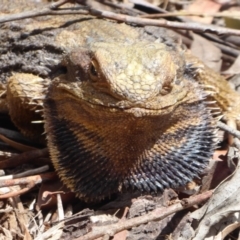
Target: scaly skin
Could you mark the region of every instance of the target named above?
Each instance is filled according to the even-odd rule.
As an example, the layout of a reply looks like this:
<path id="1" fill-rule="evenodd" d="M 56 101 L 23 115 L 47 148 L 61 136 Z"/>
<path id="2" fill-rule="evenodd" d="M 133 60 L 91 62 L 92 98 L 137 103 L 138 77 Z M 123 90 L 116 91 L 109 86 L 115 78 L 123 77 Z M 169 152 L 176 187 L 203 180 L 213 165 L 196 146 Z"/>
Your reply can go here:
<path id="1" fill-rule="evenodd" d="M 152 40 L 152 36 L 145 36 L 142 29 L 135 28 L 122 24 L 113 23 L 97 19 L 87 20 L 74 23 L 74 28 L 60 31 L 58 27 L 64 19 L 55 17 L 47 21 L 47 27 L 53 25 L 58 32 L 54 37 L 53 43 L 65 52 L 63 64 L 67 67 L 67 73 L 59 76 L 50 82 L 45 79 L 33 75 L 18 73 L 13 75 L 8 81 L 6 99 L 13 122 L 28 136 L 33 137 L 26 127 L 18 123 L 19 119 L 24 123 L 28 113 L 21 117 L 22 110 L 13 110 L 18 96 L 24 108 L 31 112 L 34 106 L 28 107 L 26 101 L 31 103 L 35 102 L 34 109 L 41 110 L 42 101 L 38 98 L 44 98 L 43 108 L 44 112 L 45 130 L 51 158 L 58 174 L 65 184 L 81 198 L 87 201 L 92 201 L 104 198 L 115 192 L 130 188 L 145 193 L 160 192 L 165 188 L 177 188 L 183 186 L 199 175 L 207 165 L 215 146 L 215 139 L 216 123 L 209 108 L 206 86 L 217 93 L 212 96 L 217 101 L 226 119 L 236 121 L 240 111 L 236 104 L 240 96 L 231 89 L 223 78 L 206 67 L 201 63 L 176 45 L 169 46 Z M 26 87 L 28 82 L 37 82 L 39 88 L 34 92 Z M 234 95 L 234 101 L 228 95 Z M 17 113 L 18 119 L 12 113 Z"/>
<path id="2" fill-rule="evenodd" d="M 94 200 L 103 198 L 117 191 L 128 188 L 146 193 L 161 191 L 165 188 L 177 188 L 183 186 L 201 173 L 206 166 L 213 152 L 215 127 L 214 122 L 205 102 L 206 95 L 193 79 L 193 74 L 184 73 L 186 68 L 181 50 L 172 50 L 160 43 L 151 43 L 142 41 L 137 43 L 116 43 L 95 42 L 84 48 L 74 50 L 64 61 L 69 68 L 67 75 L 53 81 L 49 88 L 44 104 L 45 129 L 47 133 L 48 145 L 53 163 L 61 179 L 81 198 L 87 200 Z"/>

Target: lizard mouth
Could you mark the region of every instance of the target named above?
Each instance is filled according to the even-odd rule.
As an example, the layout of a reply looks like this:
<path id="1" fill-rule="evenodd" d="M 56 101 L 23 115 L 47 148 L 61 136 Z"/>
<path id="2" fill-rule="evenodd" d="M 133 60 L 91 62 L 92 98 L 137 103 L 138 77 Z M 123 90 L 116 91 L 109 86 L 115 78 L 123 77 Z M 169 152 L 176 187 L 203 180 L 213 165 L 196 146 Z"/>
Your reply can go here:
<path id="1" fill-rule="evenodd" d="M 127 101 L 119 101 L 118 99 L 112 98 L 117 102 L 109 104 L 111 103 L 107 104 L 98 99 L 93 99 L 90 97 L 80 99 L 76 96 L 74 94 L 70 96 L 75 100 L 75 101 L 85 105 L 90 109 L 94 109 L 99 111 L 100 112 L 104 111 L 107 112 L 107 111 L 113 113 L 122 113 L 124 112 L 138 118 L 140 117 L 149 116 L 155 116 L 164 115 L 170 113 L 176 106 L 176 104 L 168 105 L 164 107 L 156 106 L 155 108 L 146 104 L 142 103 L 134 103 Z"/>
<path id="2" fill-rule="evenodd" d="M 157 106 L 154 108 L 149 104 L 137 102 L 131 102 L 127 100 L 120 100 L 109 94 L 105 93 L 97 94 L 96 93 L 94 98 L 91 94 L 84 93 L 78 94 L 81 92 L 76 91 L 72 91 L 72 89 L 69 89 L 64 86 L 63 90 L 67 92 L 68 97 L 81 104 L 87 105 L 89 109 L 93 109 L 101 111 L 118 112 L 126 112 L 132 114 L 136 117 L 140 117 L 148 115 L 159 115 L 159 112 L 163 110 L 164 109 L 171 107 L 170 105 L 164 108 Z M 97 98 L 96 95 L 98 96 Z"/>
<path id="3" fill-rule="evenodd" d="M 111 91 L 101 88 L 100 90 L 95 88 L 90 84 L 86 82 L 85 83 L 75 82 L 68 82 L 63 79 L 52 81 L 51 92 L 59 93 L 53 98 L 58 99 L 71 99 L 71 101 L 77 102 L 81 105 L 86 105 L 90 109 L 95 109 L 95 110 L 115 113 L 127 112 L 125 113 L 131 114 L 135 117 L 150 116 L 154 116 L 163 114 L 167 114 L 174 110 L 178 105 L 189 101 L 189 94 L 188 84 L 184 83 L 180 85 L 173 85 L 171 90 L 171 94 L 164 95 L 158 94 L 152 98 L 142 101 L 133 101 L 127 98 L 123 99 L 111 93 Z"/>
<path id="4" fill-rule="evenodd" d="M 133 102 L 127 99 L 122 100 L 118 97 L 107 92 L 103 91 L 97 91 L 93 88 L 88 86 L 86 87 L 80 86 L 76 83 L 72 83 L 71 85 L 63 83 L 58 83 L 57 87 L 58 91 L 61 90 L 61 95 L 62 95 L 68 98 L 74 99 L 74 101 L 87 105 L 92 109 L 95 109 L 101 111 L 104 109 L 104 111 L 115 112 L 126 112 L 132 114 L 136 117 L 151 115 L 153 116 L 166 113 L 171 111 L 180 103 L 187 99 L 187 92 L 181 89 L 173 89 L 176 93 L 177 98 L 174 98 L 170 95 L 163 95 L 165 96 L 158 95 L 153 98 L 146 101 L 139 101 Z"/>

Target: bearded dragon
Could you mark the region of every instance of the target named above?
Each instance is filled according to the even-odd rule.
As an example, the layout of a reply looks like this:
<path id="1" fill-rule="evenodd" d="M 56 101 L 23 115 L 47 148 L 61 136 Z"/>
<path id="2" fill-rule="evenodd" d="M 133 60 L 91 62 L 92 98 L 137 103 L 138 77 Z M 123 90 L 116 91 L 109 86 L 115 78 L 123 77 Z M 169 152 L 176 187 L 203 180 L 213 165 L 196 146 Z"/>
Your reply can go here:
<path id="1" fill-rule="evenodd" d="M 7 110 L 16 126 L 28 137 L 35 139 L 43 132 L 42 125 L 31 124 L 32 121 L 43 120 L 45 132 L 42 136 L 46 139 L 52 162 L 59 176 L 66 185 L 82 199 L 88 201 L 95 201 L 106 197 L 113 193 L 127 189 L 144 193 L 154 193 L 161 192 L 166 188 L 176 188 L 184 186 L 194 178 L 199 176 L 207 166 L 216 145 L 215 135 L 216 129 L 215 106 L 220 109 L 226 121 L 238 122 L 239 116 L 239 95 L 229 87 L 225 79 L 210 69 L 173 41 L 165 41 L 147 33 L 144 28 L 139 28 L 105 20 L 73 17 L 66 23 L 64 18 L 54 16 L 47 19 L 25 25 L 18 35 L 11 44 L 13 54 L 17 52 L 14 46 L 22 46 L 21 53 L 24 57 L 20 67 L 14 62 L 12 66 L 6 50 L 1 57 L 14 73 L 10 76 L 9 69 L 3 73 L 1 108 Z M 3 43 L 9 47 L 7 40 Z M 213 98 L 217 103 L 212 102 Z"/>

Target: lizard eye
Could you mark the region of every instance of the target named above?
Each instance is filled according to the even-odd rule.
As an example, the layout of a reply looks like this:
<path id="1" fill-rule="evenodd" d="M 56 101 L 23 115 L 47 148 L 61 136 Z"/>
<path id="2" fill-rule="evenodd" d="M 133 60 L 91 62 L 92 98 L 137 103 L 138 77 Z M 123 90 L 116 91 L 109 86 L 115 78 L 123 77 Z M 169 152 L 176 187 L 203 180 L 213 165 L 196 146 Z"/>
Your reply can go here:
<path id="1" fill-rule="evenodd" d="M 89 70 L 90 78 L 91 76 L 92 80 L 97 80 L 99 76 L 99 68 L 98 64 L 96 60 L 92 60 L 91 63 Z"/>

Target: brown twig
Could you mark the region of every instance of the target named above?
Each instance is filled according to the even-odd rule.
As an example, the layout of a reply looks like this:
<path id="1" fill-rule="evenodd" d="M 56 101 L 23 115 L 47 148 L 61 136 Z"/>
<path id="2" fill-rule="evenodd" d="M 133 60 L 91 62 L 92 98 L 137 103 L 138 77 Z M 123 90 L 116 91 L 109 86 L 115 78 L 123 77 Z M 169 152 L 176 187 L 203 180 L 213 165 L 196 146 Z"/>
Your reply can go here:
<path id="1" fill-rule="evenodd" d="M 0 128 L 0 134 L 3 135 L 8 138 L 14 141 L 23 143 L 24 144 L 31 144 L 31 142 L 25 137 L 20 133 L 16 131 L 11 130 L 3 128 Z"/>
<path id="2" fill-rule="evenodd" d="M 147 18 L 157 18 L 170 17 L 187 16 L 191 16 L 206 17 L 239 17 L 239 13 L 235 12 L 236 13 L 231 12 L 223 13 L 225 12 L 211 13 L 202 13 L 198 12 L 182 11 L 179 11 L 175 12 L 160 13 L 154 14 L 145 14 L 140 17 Z"/>
<path id="3" fill-rule="evenodd" d="M 0 195 L 0 199 L 7 199 L 13 197 L 19 196 L 27 192 L 35 186 L 35 185 L 33 182 L 29 184 L 24 188 L 17 191 L 12 192 Z"/>
<path id="4" fill-rule="evenodd" d="M 12 197 L 14 198 L 9 198 L 9 200 L 8 201 L 13 208 L 14 209 L 14 213 L 16 220 L 18 224 L 18 232 L 24 233 L 26 228 L 25 226 L 27 226 L 28 222 L 27 216 L 24 214 L 28 213 L 25 211 L 21 201 L 19 198 L 20 197 Z"/>
<path id="5" fill-rule="evenodd" d="M 27 151 L 36 150 L 36 148 L 35 147 L 31 147 L 31 146 L 20 143 L 12 140 L 8 138 L 1 134 L 0 135 L 0 139 L 5 143 L 17 150 L 24 152 Z"/>
<path id="6" fill-rule="evenodd" d="M 40 150 L 39 149 L 26 152 L 20 154 L 16 156 L 12 157 L 9 159 L 2 161 L 0 161 L 0 169 L 10 168 L 13 167 L 18 166 L 24 163 L 30 162 L 34 159 L 36 159 L 42 157 L 47 157 L 48 155 L 48 150 L 49 149 L 45 148 Z"/>
<path id="7" fill-rule="evenodd" d="M 146 25 L 163 27 L 176 29 L 180 29 L 191 30 L 199 32 L 209 32 L 224 35 L 224 34 L 235 35 L 240 36 L 240 30 L 236 30 L 228 28 L 218 27 L 210 25 L 211 26 L 198 23 L 196 23 L 188 22 L 190 23 L 173 22 L 162 19 L 158 20 L 149 19 L 145 19 L 140 17 L 134 17 L 121 14 L 117 14 L 112 12 L 107 11 L 103 11 L 91 9 L 90 8 L 89 12 L 92 16 L 93 15 L 106 18 L 124 22 L 129 23 L 141 25 Z"/>
<path id="8" fill-rule="evenodd" d="M 6 180 L 4 180 L 0 181 L 0 187 L 7 187 L 17 185 L 32 185 L 30 184 L 34 183 L 34 186 L 43 182 L 43 181 L 52 180 L 57 178 L 57 176 L 55 172 L 49 172 L 51 173 L 40 174 L 38 175 L 21 178 Z"/>
<path id="9" fill-rule="evenodd" d="M 0 199 L 6 199 L 12 197 L 18 196 L 23 194 L 27 192 L 34 187 L 44 181 L 56 179 L 57 177 L 56 173 L 52 172 L 53 173 L 49 173 L 32 176 L 28 177 L 15 179 L 7 180 L 1 180 L 0 183 L 0 187 L 7 187 L 17 185 L 26 185 L 26 187 L 18 191 L 16 191 L 0 195 Z"/>
<path id="10" fill-rule="evenodd" d="M 56 9 L 65 4 L 66 3 L 70 2 L 70 0 L 60 0 L 55 3 L 51 3 L 49 6 L 50 9 Z"/>
<path id="11" fill-rule="evenodd" d="M 208 192 L 191 197 L 187 199 L 184 199 L 179 203 L 166 207 L 158 208 L 147 214 L 146 215 L 130 219 L 113 224 L 105 226 L 97 227 L 93 227 L 92 231 L 89 233 L 83 236 L 76 239 L 74 240 L 92 240 L 106 235 L 113 236 L 117 233 L 126 229 L 129 229 L 136 226 L 152 221 L 160 220 L 168 216 L 169 215 L 192 206 L 203 202 L 209 199 L 212 195 L 213 191 L 206 191 Z"/>
<path id="12" fill-rule="evenodd" d="M 5 151 L 0 151 L 0 160 L 1 158 L 4 159 L 16 156 L 19 154 Z"/>
<path id="13" fill-rule="evenodd" d="M 28 11 L 15 14 L 7 15 L 0 17 L 0 23 L 4 23 L 6 22 L 18 20 L 35 17 L 49 15 L 56 15 L 75 14 L 86 14 L 89 12 L 82 10 L 84 11 L 78 10 L 80 11 L 75 11 L 74 8 L 71 10 L 62 11 L 58 11 L 60 6 L 64 5 L 66 3 L 71 1 L 68 0 L 61 0 L 55 3 L 52 3 L 46 6 L 45 8 Z"/>
<path id="14" fill-rule="evenodd" d="M 240 131 L 236 130 L 221 122 L 218 122 L 217 125 L 219 128 L 225 131 L 226 131 L 235 137 L 236 137 L 240 139 Z"/>

